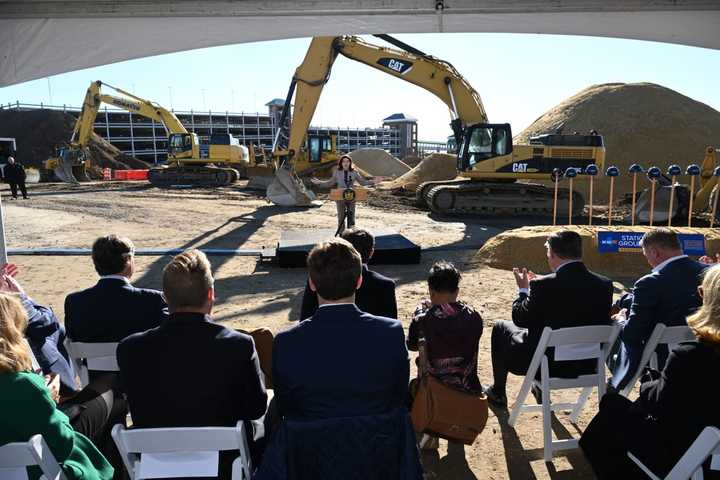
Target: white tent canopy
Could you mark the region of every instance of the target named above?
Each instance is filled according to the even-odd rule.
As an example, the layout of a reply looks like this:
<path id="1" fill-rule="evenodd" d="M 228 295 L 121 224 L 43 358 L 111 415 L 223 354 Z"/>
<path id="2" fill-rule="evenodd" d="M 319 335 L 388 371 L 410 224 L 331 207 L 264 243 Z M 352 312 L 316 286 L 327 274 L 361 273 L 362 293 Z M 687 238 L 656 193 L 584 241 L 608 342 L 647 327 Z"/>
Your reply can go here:
<path id="1" fill-rule="evenodd" d="M 160 54 L 221 45 L 285 38 L 346 34 L 447 32 L 502 32 L 582 35 L 649 40 L 720 49 L 720 2 L 713 0 L 568 0 L 561 1 L 513 0 L 277 0 L 270 1 L 246 0 L 225 1 L 151 0 L 38 0 L 8 1 L 0 0 L 0 87 L 70 71 Z"/>

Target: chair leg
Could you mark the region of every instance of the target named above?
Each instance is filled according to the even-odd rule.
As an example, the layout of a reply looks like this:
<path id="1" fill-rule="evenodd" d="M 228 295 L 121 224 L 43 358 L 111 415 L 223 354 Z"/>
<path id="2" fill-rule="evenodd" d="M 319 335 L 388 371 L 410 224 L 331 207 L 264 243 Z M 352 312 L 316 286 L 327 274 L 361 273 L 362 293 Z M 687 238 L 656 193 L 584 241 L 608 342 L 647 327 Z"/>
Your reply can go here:
<path id="1" fill-rule="evenodd" d="M 573 424 L 577 424 L 578 418 L 582 411 L 587 401 L 592 393 L 593 387 L 584 387 L 579 396 L 576 404 L 572 411 L 570 416 L 570 420 Z"/>
<path id="2" fill-rule="evenodd" d="M 702 465 L 692 474 L 691 480 L 704 480 L 703 470 Z"/>
<path id="3" fill-rule="evenodd" d="M 552 418 L 552 414 L 550 392 L 549 388 L 543 388 L 542 408 L 543 418 L 543 431 L 544 453 L 544 462 L 551 462 L 553 458 L 553 447 L 552 443 L 553 439 L 552 428 L 551 424 Z"/>
<path id="4" fill-rule="evenodd" d="M 510 426 L 514 427 L 516 423 L 520 413 L 522 412 L 525 401 L 529 393 L 533 383 L 533 378 L 526 376 L 521 387 L 521 389 L 511 409 L 510 415 L 508 421 Z"/>

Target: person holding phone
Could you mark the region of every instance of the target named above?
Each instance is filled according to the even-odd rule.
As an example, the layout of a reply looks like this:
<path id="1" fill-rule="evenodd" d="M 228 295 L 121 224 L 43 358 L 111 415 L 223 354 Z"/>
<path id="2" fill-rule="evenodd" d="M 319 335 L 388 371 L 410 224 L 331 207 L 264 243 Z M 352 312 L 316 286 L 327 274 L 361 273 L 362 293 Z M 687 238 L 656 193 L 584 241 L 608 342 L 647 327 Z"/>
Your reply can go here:
<path id="1" fill-rule="evenodd" d="M 322 181 L 312 177 L 311 181 L 314 185 L 325 188 L 330 188 L 335 187 L 343 190 L 352 189 L 355 182 L 363 186 L 374 185 L 376 180 L 367 180 L 354 169 L 352 158 L 348 155 L 342 155 L 339 160 L 336 167 L 332 175 L 328 180 Z M 355 200 L 349 201 L 342 200 L 336 202 L 338 221 L 338 233 L 342 233 L 345 228 L 345 222 L 347 222 L 347 228 L 350 229 L 354 227 L 356 218 L 355 213 Z"/>

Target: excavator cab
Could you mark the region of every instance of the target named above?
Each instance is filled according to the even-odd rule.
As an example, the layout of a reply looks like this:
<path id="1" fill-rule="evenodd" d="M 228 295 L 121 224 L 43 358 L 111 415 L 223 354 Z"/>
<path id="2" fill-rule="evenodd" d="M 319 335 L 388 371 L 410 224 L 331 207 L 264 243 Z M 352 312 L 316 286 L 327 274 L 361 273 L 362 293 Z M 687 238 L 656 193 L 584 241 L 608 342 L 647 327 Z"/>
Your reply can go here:
<path id="1" fill-rule="evenodd" d="M 193 158 L 194 146 L 199 145 L 198 136 L 194 133 L 176 133 L 169 135 L 167 151 L 168 155 L 168 160 L 174 160 L 182 158 Z"/>
<path id="2" fill-rule="evenodd" d="M 309 163 L 314 164 L 322 163 L 323 158 L 323 153 L 327 154 L 334 151 L 333 138 L 329 135 L 308 135 L 308 141 Z"/>
<path id="3" fill-rule="evenodd" d="M 510 154 L 513 150 L 511 126 L 507 123 L 503 124 L 491 124 L 481 123 L 469 126 L 464 135 L 464 141 L 458 153 L 458 170 L 463 171 L 472 169 L 476 164 L 489 159 Z"/>

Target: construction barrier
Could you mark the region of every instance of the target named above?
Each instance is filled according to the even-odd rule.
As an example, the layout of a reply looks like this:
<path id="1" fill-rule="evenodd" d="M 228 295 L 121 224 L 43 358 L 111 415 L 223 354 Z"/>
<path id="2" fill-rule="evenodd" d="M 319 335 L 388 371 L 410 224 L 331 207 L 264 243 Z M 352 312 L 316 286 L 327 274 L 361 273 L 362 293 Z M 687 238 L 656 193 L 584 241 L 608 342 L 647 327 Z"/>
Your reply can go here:
<path id="1" fill-rule="evenodd" d="M 147 180 L 148 174 L 148 169 L 143 169 L 139 170 L 114 170 L 114 180 Z"/>
<path id="2" fill-rule="evenodd" d="M 103 179 L 104 181 L 108 181 L 112 179 L 112 170 L 109 168 L 103 168 Z"/>

